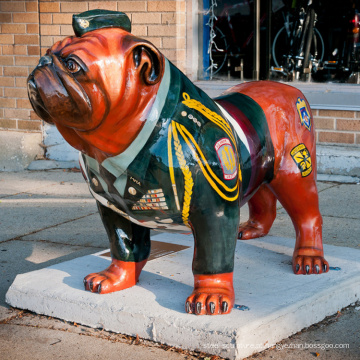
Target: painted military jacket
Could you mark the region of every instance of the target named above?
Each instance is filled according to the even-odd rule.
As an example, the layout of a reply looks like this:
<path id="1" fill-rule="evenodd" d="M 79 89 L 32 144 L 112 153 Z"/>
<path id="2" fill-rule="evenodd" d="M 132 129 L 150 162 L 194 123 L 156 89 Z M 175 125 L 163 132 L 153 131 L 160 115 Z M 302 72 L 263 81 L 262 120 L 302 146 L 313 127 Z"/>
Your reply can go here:
<path id="1" fill-rule="evenodd" d="M 147 119 L 139 135 L 123 153 L 107 159 L 100 164 L 95 159 L 80 153 L 80 163 L 91 192 L 96 200 L 133 222 L 143 226 L 159 230 L 187 232 L 196 224 L 205 220 L 209 222 L 214 217 L 224 217 L 234 223 L 233 228 L 239 224 L 239 207 L 264 180 L 270 180 L 272 168 L 273 154 L 265 117 L 260 107 L 247 96 L 236 93 L 221 97 L 214 102 L 202 91 L 195 86 L 174 66 L 166 60 L 165 72 L 155 101 Z"/>

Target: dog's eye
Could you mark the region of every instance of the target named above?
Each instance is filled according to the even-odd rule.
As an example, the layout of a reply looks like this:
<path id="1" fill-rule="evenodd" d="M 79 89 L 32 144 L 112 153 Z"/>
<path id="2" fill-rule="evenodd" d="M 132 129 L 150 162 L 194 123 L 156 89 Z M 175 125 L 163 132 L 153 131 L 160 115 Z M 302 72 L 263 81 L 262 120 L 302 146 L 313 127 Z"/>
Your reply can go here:
<path id="1" fill-rule="evenodd" d="M 71 72 L 74 73 L 75 73 L 82 69 L 81 68 L 79 64 L 74 60 L 72 59 L 68 59 L 70 60 L 67 60 L 65 64 L 67 69 Z"/>

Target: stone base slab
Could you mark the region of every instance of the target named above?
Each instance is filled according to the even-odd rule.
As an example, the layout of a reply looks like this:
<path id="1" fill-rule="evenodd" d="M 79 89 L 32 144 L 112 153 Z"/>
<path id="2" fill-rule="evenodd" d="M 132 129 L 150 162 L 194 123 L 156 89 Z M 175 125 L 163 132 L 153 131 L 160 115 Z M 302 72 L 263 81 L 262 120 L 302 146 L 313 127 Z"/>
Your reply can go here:
<path id="1" fill-rule="evenodd" d="M 224 316 L 198 316 L 186 314 L 184 308 L 185 300 L 192 290 L 193 280 L 191 269 L 193 251 L 192 247 L 153 259 L 145 266 L 137 286 L 116 293 L 101 295 L 84 291 L 82 280 L 88 273 L 104 270 L 111 260 L 102 253 L 86 256 L 25 274 L 18 275 L 6 295 L 6 300 L 11 306 L 85 325 L 148 339 L 180 348 L 201 351 L 232 359 L 241 359 L 263 350 L 351 304 L 360 299 L 360 250 L 325 245 L 325 255 L 332 268 L 340 268 L 321 275 L 293 275 L 291 267 L 291 259 L 294 243 L 293 239 L 268 236 L 257 240 L 238 242 L 235 259 L 234 284 L 236 295 L 236 304 L 231 314 Z M 168 234 L 161 234 L 153 237 L 155 241 L 192 246 L 193 236 Z"/>

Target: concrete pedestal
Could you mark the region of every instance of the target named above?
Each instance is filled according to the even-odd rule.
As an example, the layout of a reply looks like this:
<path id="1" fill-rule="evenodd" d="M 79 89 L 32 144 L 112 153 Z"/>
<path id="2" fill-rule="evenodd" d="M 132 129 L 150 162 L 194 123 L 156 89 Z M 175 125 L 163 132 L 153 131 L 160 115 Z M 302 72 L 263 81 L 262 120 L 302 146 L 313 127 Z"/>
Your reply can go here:
<path id="1" fill-rule="evenodd" d="M 156 241 L 181 245 L 188 248 L 177 247 L 172 253 L 168 251 L 148 262 L 142 273 L 137 286 L 116 293 L 101 295 L 84 291 L 82 280 L 87 274 L 101 270 L 109 265 L 110 259 L 100 253 L 79 258 L 40 270 L 18 275 L 6 295 L 6 301 L 12 306 L 94 327 L 141 337 L 181 348 L 202 351 L 232 359 L 240 359 L 267 348 L 308 326 L 318 322 L 360 298 L 360 250 L 325 245 L 325 253 L 331 267 L 341 268 L 322 275 L 296 276 L 292 273 L 291 262 L 294 240 L 269 236 L 261 239 L 243 242 L 238 241 L 235 259 L 234 284 L 236 296 L 236 305 L 231 314 L 224 316 L 198 316 L 186 314 L 184 308 L 185 300 L 192 290 L 193 280 L 191 269 L 193 236 L 166 234 L 153 236 Z M 240 305 L 244 305 L 250 309 L 242 311 Z"/>

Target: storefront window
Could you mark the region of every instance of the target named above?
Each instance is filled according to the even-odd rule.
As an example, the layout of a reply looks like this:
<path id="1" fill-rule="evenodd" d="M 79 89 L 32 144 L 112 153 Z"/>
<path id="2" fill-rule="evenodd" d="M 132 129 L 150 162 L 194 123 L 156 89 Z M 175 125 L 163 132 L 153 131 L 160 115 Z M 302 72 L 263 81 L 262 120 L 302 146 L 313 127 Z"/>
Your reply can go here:
<path id="1" fill-rule="evenodd" d="M 202 61 L 200 65 L 199 78 L 206 80 L 228 80 L 253 79 L 256 61 L 256 54 L 260 52 L 260 79 L 268 79 L 286 81 L 340 82 L 359 83 L 360 40 L 359 35 L 359 0 L 326 0 L 271 0 L 203 0 L 200 26 L 202 45 Z M 259 31 L 259 48 L 255 48 L 256 24 Z M 257 18 L 255 11 L 257 2 L 260 9 Z"/>

